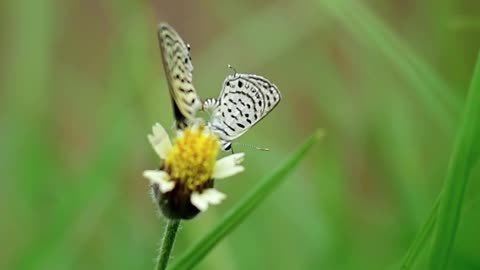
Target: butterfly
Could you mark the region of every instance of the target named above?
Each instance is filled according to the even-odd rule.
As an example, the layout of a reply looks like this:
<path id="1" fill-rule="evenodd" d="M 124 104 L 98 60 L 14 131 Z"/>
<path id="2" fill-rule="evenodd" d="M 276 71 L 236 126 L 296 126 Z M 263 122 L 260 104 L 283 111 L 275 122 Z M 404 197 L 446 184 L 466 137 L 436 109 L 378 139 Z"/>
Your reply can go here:
<path id="1" fill-rule="evenodd" d="M 260 75 L 236 73 L 236 70 L 233 75 L 229 75 L 225 80 L 219 98 L 215 99 L 207 99 L 203 105 L 203 109 L 208 109 L 213 111 L 212 117 L 208 123 L 210 129 L 219 136 L 223 151 L 227 151 L 231 149 L 232 141 L 236 139 L 242 135 L 261 120 L 277 106 L 281 99 L 281 95 L 277 87 L 265 78 Z"/>
<path id="2" fill-rule="evenodd" d="M 238 138 L 275 108 L 281 99 L 280 93 L 277 87 L 262 76 L 251 74 L 234 73 L 225 79 L 219 98 L 215 99 L 207 99 L 203 104 L 193 85 L 193 67 L 190 52 L 190 46 L 186 44 L 174 29 L 166 23 L 160 23 L 158 30 L 158 35 L 162 59 L 172 103 L 177 129 L 183 129 L 197 122 L 196 114 L 197 110 L 212 110 L 213 114 L 208 124 L 210 129 L 219 136 L 223 151 L 231 150 L 232 141 Z"/>
<path id="3" fill-rule="evenodd" d="M 177 32 L 170 26 L 166 23 L 160 23 L 158 27 L 158 37 L 164 70 L 166 74 L 166 78 L 171 98 L 176 125 L 177 129 L 183 129 L 188 126 L 196 120 L 195 116 L 197 111 L 202 108 L 202 102 L 193 85 L 193 67 L 190 52 L 190 46 L 184 42 Z"/>

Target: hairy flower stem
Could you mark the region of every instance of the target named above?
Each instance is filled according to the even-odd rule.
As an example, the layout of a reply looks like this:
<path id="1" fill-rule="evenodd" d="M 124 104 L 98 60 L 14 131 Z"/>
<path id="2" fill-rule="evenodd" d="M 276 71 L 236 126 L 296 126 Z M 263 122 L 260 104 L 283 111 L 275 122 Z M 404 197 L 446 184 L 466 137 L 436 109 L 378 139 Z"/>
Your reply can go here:
<path id="1" fill-rule="evenodd" d="M 170 218 L 167 222 L 163 237 L 161 246 L 157 260 L 157 263 L 155 269 L 158 270 L 165 270 L 167 266 L 170 256 L 175 240 L 176 236 L 180 223 L 179 219 L 174 220 Z"/>

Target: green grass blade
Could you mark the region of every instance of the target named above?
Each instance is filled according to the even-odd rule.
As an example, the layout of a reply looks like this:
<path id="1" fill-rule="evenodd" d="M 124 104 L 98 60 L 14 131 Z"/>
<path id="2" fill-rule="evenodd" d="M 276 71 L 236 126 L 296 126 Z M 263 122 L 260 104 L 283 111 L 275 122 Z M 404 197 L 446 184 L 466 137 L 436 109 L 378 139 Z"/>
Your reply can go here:
<path id="1" fill-rule="evenodd" d="M 401 268 L 403 270 L 411 269 L 415 266 L 416 260 L 421 251 L 423 251 L 428 240 L 431 236 L 434 229 L 435 224 L 437 216 L 439 203 L 440 201 L 441 193 L 435 202 L 435 203 L 431 211 L 427 220 L 415 238 L 413 242 L 408 250 L 406 255 L 402 263 Z"/>
<path id="2" fill-rule="evenodd" d="M 262 180 L 247 196 L 234 207 L 216 227 L 199 242 L 194 246 L 188 250 L 172 265 L 171 269 L 190 269 L 203 259 L 208 253 L 221 239 L 227 235 L 249 215 L 287 176 L 295 168 L 305 155 L 310 148 L 324 135 L 321 131 L 317 131 L 284 163 L 269 175 Z"/>
<path id="3" fill-rule="evenodd" d="M 453 152 L 450 161 L 446 180 L 444 187 L 437 218 L 437 222 L 433 237 L 433 243 L 429 265 L 430 269 L 440 270 L 446 268 L 455 239 L 457 229 L 460 218 L 461 209 L 464 198 L 464 194 L 470 173 L 476 160 L 478 144 L 478 135 L 480 127 L 480 57 L 479 56 L 472 79 L 464 111 L 462 122 L 458 132 Z"/>

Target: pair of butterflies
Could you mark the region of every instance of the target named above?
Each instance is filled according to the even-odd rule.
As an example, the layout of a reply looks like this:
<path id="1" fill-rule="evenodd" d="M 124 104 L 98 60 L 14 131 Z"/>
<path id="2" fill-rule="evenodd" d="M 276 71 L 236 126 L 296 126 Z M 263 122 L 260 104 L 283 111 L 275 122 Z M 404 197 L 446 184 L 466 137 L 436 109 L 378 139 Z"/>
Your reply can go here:
<path id="1" fill-rule="evenodd" d="M 219 137 L 223 151 L 231 149 L 232 140 L 237 139 L 274 109 L 281 99 L 280 93 L 277 87 L 262 76 L 251 74 L 235 73 L 226 77 L 218 99 L 208 99 L 202 102 L 193 85 L 193 67 L 190 52 L 190 46 L 186 44 L 172 27 L 165 23 L 160 23 L 158 30 L 158 35 L 164 69 L 172 102 L 177 129 L 183 129 L 196 121 L 196 111 L 201 110 L 210 110 L 214 112 L 207 126 Z"/>

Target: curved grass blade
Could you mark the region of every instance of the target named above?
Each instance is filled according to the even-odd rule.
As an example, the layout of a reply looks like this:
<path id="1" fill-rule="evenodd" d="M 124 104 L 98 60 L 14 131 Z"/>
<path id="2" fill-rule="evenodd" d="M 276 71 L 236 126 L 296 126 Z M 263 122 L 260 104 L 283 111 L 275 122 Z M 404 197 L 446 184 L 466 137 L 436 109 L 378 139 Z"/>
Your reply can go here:
<path id="1" fill-rule="evenodd" d="M 256 187 L 233 208 L 216 227 L 199 242 L 180 256 L 170 269 L 190 269 L 202 260 L 218 242 L 231 232 L 238 225 L 288 176 L 303 158 L 309 149 L 323 136 L 323 132 L 319 130 L 312 135 L 290 158 L 269 175 L 263 178 Z"/>
<path id="2" fill-rule="evenodd" d="M 400 270 L 414 269 L 416 261 L 420 252 L 424 250 L 429 238 L 430 238 L 434 229 L 435 224 L 437 216 L 439 203 L 441 198 L 441 193 L 437 198 L 427 220 L 423 225 L 421 229 L 418 233 L 413 242 L 408 250 L 406 255 L 403 261 Z"/>
<path id="3" fill-rule="evenodd" d="M 461 210 L 465 192 L 469 177 L 474 164 L 478 159 L 477 154 L 478 154 L 480 126 L 480 55 L 479 55 L 471 82 L 462 120 L 451 157 L 439 207 L 437 218 L 437 222 L 433 237 L 433 244 L 429 264 L 429 269 L 441 270 L 446 269 L 450 255 L 456 236 L 456 232 L 460 219 Z"/>

